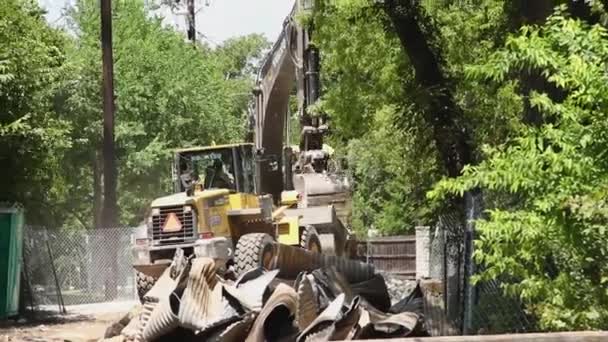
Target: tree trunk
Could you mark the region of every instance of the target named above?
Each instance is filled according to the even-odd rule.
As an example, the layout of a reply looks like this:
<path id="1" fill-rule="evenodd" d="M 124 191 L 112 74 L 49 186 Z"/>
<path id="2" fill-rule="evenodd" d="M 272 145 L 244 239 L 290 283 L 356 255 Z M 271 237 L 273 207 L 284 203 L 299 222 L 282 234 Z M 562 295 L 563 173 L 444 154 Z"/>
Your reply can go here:
<path id="1" fill-rule="evenodd" d="M 473 149 L 469 135 L 464 125 L 464 116 L 462 110 L 455 101 L 453 85 L 442 70 L 443 59 L 436 40 L 437 36 L 434 30 L 433 24 L 419 3 L 409 0 L 386 0 L 384 4 L 386 12 L 392 23 L 403 48 L 414 70 L 416 83 L 422 88 L 423 98 L 417 98 L 425 103 L 419 103 L 426 123 L 433 129 L 433 137 L 438 150 L 442 165 L 449 177 L 458 177 L 461 173 L 464 165 L 472 163 Z M 446 257 L 446 264 L 450 274 L 457 275 L 446 279 L 447 296 L 446 305 L 448 317 L 453 320 L 457 320 L 460 314 L 461 298 L 460 257 Z M 454 232 L 459 231 L 458 226 L 463 226 L 464 222 L 466 206 L 463 197 L 453 197 L 449 203 L 448 211 L 453 211 L 457 217 L 455 225 L 447 228 Z"/>
<path id="2" fill-rule="evenodd" d="M 421 5 L 409 0 L 385 0 L 384 8 L 394 27 L 402 46 L 414 69 L 417 84 L 422 87 L 426 102 L 422 108 L 426 122 L 433 128 L 434 139 L 438 149 L 442 163 L 449 177 L 456 177 L 460 175 L 464 165 L 472 162 L 473 152 L 469 135 L 463 123 L 463 111 L 456 103 L 453 92 L 453 86 L 441 69 L 442 57 L 436 43 L 436 36 L 432 22 L 425 12 Z"/>
<path id="3" fill-rule="evenodd" d="M 511 1 L 506 1 L 504 7 L 509 18 L 510 30 L 514 32 L 524 25 L 538 25 L 544 23 L 548 16 L 552 13 L 553 9 L 556 4 L 555 0 L 536 0 L 532 1 L 528 0 L 513 0 Z"/>

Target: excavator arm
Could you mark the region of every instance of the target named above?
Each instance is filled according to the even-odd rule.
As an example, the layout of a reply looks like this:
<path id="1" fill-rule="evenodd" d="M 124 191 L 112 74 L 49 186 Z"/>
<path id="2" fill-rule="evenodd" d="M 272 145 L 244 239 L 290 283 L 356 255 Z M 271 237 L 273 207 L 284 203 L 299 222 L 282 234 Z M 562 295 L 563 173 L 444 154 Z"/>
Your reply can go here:
<path id="1" fill-rule="evenodd" d="M 309 43 L 311 31 L 297 23 L 296 15 L 304 10 L 302 1 L 298 0 L 284 22 L 282 32 L 263 62 L 258 75 L 254 91 L 255 99 L 253 118 L 254 141 L 258 156 L 257 179 L 259 192 L 272 194 L 274 198 L 279 198 L 282 191 L 293 189 L 292 171 L 322 173 L 327 170 L 327 155 L 323 149 L 323 137 L 328 129 L 325 115 L 309 115 L 307 108 L 316 102 L 320 96 L 319 63 L 319 53 L 317 48 Z M 298 108 L 301 131 L 299 145 L 299 154 L 295 167 L 291 164 L 292 156 L 286 131 L 290 123 L 289 101 L 294 82 L 297 90 Z"/>

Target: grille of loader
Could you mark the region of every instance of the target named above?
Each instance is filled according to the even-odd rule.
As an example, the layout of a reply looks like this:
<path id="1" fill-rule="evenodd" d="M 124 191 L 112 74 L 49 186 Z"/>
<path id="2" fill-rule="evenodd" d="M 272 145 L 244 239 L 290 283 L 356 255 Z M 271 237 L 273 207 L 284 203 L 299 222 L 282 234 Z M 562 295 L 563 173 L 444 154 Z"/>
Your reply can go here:
<path id="1" fill-rule="evenodd" d="M 195 231 L 193 215 L 193 211 L 185 212 L 182 206 L 178 206 L 174 207 L 170 207 L 160 208 L 160 215 L 153 216 L 152 228 L 152 239 L 163 244 L 171 244 L 182 243 L 195 237 Z M 174 213 L 181 225 L 181 229 L 177 231 L 163 231 L 163 227 L 170 213 Z"/>

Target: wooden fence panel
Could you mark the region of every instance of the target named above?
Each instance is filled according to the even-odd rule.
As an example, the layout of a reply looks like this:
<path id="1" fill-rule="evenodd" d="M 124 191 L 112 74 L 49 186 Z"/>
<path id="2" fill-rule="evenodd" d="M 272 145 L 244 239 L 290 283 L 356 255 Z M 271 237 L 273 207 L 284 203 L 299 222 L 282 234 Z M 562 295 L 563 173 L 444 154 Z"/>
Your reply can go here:
<path id="1" fill-rule="evenodd" d="M 358 245 L 358 254 L 362 261 L 366 261 L 375 265 L 376 269 L 393 274 L 409 278 L 415 278 L 416 272 L 416 241 L 415 236 L 393 236 L 391 237 L 384 237 L 372 238 L 367 241 L 360 241 Z"/>

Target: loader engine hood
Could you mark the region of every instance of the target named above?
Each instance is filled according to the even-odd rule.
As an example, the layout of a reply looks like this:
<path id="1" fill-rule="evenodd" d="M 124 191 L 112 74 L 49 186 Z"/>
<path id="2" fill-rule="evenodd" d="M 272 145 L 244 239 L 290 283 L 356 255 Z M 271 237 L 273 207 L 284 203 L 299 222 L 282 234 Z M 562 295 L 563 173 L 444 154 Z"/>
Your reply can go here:
<path id="1" fill-rule="evenodd" d="M 178 193 L 162 197 L 156 199 L 151 203 L 151 207 L 154 208 L 162 207 L 177 206 L 185 205 L 191 203 L 192 197 L 188 196 L 185 192 L 180 192 L 182 193 Z"/>

